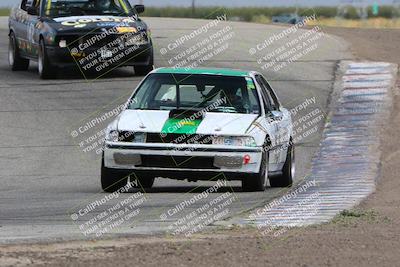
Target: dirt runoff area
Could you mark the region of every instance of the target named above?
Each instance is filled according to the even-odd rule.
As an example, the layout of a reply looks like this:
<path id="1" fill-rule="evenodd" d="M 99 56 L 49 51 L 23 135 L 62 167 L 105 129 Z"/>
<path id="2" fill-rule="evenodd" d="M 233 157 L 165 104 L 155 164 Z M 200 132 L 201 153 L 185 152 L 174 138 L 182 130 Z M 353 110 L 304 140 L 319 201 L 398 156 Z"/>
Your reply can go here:
<path id="1" fill-rule="evenodd" d="M 163 237 L 142 237 L 113 240 L 85 241 L 48 244 L 1 246 L 0 251 L 0 265 L 16 266 L 21 265 L 72 266 L 189 266 L 330 266 L 398 266 L 400 261 L 400 150 L 400 137 L 400 93 L 395 97 L 393 110 L 389 125 L 382 132 L 383 145 L 382 174 L 378 182 L 377 191 L 359 206 L 336 217 L 331 223 L 304 228 L 291 229 L 277 237 L 272 236 L 262 236 L 257 229 L 237 229 L 215 231 L 196 236 L 190 239 L 170 239 Z M 325 28 L 326 32 L 342 36 L 352 44 L 353 51 L 359 58 L 400 63 L 400 34 L 399 30 L 377 30 Z"/>

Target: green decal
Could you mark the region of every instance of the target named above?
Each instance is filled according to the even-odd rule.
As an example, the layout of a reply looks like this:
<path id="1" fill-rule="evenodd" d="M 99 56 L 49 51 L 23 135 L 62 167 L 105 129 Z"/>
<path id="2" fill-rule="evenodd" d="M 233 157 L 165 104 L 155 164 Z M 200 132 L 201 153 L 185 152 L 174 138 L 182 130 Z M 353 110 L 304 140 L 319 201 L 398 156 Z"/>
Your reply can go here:
<path id="1" fill-rule="evenodd" d="M 247 85 L 248 90 L 255 89 L 255 87 L 254 83 L 252 79 L 248 77 L 246 77 Z"/>
<path id="2" fill-rule="evenodd" d="M 199 125 L 200 125 L 201 121 L 202 120 L 179 119 L 169 118 L 165 123 L 161 132 L 161 133 L 168 134 L 172 133 L 177 134 L 195 134 Z"/>
<path id="3" fill-rule="evenodd" d="M 213 75 L 232 76 L 243 77 L 249 76 L 249 71 L 235 70 L 230 69 L 226 69 L 198 68 L 161 68 L 156 71 L 156 73 L 181 74 L 186 74 L 190 75 L 194 74 Z"/>

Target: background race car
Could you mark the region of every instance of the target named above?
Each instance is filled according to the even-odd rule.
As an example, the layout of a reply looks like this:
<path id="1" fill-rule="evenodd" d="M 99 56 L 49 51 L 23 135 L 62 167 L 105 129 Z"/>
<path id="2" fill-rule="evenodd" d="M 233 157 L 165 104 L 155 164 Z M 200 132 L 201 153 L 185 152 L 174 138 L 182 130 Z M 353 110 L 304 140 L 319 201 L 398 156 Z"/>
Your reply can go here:
<path id="1" fill-rule="evenodd" d="M 144 5 L 135 5 L 133 9 L 127 0 L 81 0 L 77 1 L 57 0 L 23 0 L 20 5 L 12 10 L 9 20 L 9 63 L 13 71 L 28 69 L 30 60 L 38 61 L 38 71 L 41 78 L 52 78 L 56 76 L 58 70 L 63 67 L 77 67 L 83 75 L 92 74 L 101 75 L 116 67 L 125 66 L 134 66 L 136 74 L 142 75 L 147 73 L 153 69 L 153 50 L 152 43 L 147 25 L 137 16 L 144 11 Z"/>

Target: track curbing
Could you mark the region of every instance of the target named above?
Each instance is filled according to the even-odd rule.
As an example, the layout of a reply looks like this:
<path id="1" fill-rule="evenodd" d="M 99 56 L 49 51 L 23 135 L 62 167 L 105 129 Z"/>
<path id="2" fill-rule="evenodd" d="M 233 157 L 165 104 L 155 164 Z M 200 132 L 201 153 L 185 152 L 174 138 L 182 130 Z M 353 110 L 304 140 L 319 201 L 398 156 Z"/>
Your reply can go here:
<path id="1" fill-rule="evenodd" d="M 297 227 L 327 222 L 342 211 L 354 207 L 370 194 L 375 191 L 376 181 L 379 176 L 381 154 L 379 150 L 380 138 L 380 132 L 388 120 L 392 103 L 392 89 L 395 85 L 398 65 L 384 62 L 364 62 L 342 61 L 339 67 L 340 77 L 335 99 L 333 100 L 330 113 L 325 128 L 319 150 L 316 154 L 312 163 L 311 175 L 288 192 L 274 205 L 268 204 L 251 212 L 249 218 L 232 218 L 229 223 L 244 225 L 255 225 L 259 227 Z M 296 190 L 309 181 L 315 181 L 315 185 L 304 190 L 297 192 Z"/>

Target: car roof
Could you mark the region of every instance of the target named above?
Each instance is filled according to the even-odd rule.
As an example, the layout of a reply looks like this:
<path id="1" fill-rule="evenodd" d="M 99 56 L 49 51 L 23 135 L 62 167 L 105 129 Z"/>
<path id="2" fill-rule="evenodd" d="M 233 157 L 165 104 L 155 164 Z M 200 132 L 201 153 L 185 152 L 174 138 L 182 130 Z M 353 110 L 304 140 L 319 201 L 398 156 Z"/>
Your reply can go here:
<path id="1" fill-rule="evenodd" d="M 227 76 L 246 77 L 250 76 L 251 71 L 239 70 L 232 69 L 216 68 L 161 68 L 154 70 L 153 73 L 160 73 L 181 74 L 195 74 L 212 75 Z"/>

